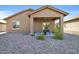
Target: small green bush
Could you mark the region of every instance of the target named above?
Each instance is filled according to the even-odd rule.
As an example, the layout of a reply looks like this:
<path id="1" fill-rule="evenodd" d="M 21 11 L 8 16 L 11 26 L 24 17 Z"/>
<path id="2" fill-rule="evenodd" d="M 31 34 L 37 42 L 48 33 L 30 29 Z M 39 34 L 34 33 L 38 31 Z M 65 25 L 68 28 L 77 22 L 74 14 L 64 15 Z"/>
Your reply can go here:
<path id="1" fill-rule="evenodd" d="M 56 26 L 54 30 L 54 37 L 52 38 L 62 40 L 63 39 L 63 35 L 60 31 L 60 27 L 58 26 Z"/>
<path id="2" fill-rule="evenodd" d="M 37 36 L 37 39 L 40 40 L 44 40 L 44 34 L 41 34 Z"/>

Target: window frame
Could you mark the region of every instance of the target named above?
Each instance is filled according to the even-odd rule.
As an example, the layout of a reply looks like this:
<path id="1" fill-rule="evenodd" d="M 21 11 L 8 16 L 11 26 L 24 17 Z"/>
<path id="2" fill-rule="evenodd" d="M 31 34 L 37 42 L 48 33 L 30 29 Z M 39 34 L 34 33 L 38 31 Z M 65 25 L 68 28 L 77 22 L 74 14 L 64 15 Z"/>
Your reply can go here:
<path id="1" fill-rule="evenodd" d="M 16 30 L 20 29 L 20 21 L 17 20 L 13 20 L 12 25 L 12 29 L 15 30 Z M 13 25 L 14 27 L 14 22 L 19 22 L 19 28 L 14 28 Z"/>

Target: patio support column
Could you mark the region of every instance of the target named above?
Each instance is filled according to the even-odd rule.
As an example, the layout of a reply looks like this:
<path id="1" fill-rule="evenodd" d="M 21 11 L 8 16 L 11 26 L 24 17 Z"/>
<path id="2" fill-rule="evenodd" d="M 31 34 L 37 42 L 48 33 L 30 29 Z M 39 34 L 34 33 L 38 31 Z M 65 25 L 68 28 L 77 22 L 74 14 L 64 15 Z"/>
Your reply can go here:
<path id="1" fill-rule="evenodd" d="M 63 35 L 63 23 L 64 25 L 63 21 L 63 17 L 60 17 L 59 22 L 60 27 L 60 31 Z"/>
<path id="2" fill-rule="evenodd" d="M 30 17 L 30 34 L 33 34 L 33 17 Z"/>

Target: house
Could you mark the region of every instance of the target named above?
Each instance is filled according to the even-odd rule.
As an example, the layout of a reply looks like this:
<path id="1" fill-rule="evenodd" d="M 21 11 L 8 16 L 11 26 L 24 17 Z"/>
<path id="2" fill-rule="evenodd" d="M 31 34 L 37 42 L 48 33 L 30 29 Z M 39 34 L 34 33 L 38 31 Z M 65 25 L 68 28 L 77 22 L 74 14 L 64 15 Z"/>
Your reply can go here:
<path id="1" fill-rule="evenodd" d="M 71 18 L 64 22 L 64 30 L 68 32 L 74 32 L 72 34 L 78 33 L 79 35 L 79 16 L 74 16 L 76 17 L 71 17 Z"/>
<path id="2" fill-rule="evenodd" d="M 6 30 L 6 23 L 4 22 L 0 22 L 0 32 L 5 32 Z"/>
<path id="3" fill-rule="evenodd" d="M 6 31 L 9 32 L 24 32 L 31 33 L 38 32 L 42 32 L 44 28 L 44 27 L 47 23 L 49 26 L 49 30 L 52 31 L 54 30 L 55 22 L 55 20 L 59 20 L 59 24 L 61 28 L 61 32 L 63 33 L 63 18 L 68 15 L 68 13 L 64 11 L 58 9 L 54 7 L 50 6 L 46 5 L 48 6 L 43 6 L 35 10 L 31 9 L 28 9 L 15 14 L 8 17 L 3 20 L 6 20 L 7 24 L 6 22 Z"/>

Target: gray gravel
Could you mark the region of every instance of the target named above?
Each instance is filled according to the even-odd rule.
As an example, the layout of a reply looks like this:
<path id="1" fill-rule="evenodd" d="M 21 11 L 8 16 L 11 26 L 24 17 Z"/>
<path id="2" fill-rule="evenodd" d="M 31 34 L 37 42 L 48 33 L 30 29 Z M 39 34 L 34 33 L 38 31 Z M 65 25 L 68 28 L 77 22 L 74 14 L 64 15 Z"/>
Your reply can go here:
<path id="1" fill-rule="evenodd" d="M 79 36 L 75 35 L 68 34 L 64 34 L 64 39 L 62 40 L 55 40 L 50 37 L 45 37 L 45 40 L 44 41 L 38 40 L 36 38 L 29 35 L 26 35 L 22 33 L 8 33 L 6 34 L 0 35 L 0 54 L 78 54 L 79 52 Z"/>

